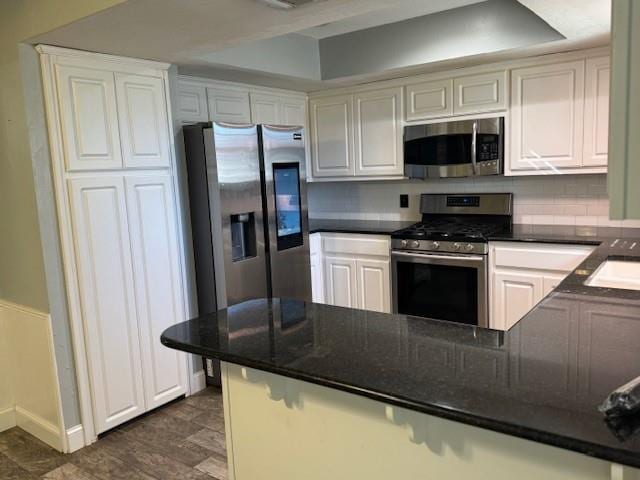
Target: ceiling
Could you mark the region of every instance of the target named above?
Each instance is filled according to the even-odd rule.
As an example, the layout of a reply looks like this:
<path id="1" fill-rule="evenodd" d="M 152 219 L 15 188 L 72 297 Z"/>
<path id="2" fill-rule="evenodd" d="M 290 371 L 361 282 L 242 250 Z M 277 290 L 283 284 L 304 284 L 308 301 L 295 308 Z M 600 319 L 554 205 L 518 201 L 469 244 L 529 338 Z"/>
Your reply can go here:
<path id="1" fill-rule="evenodd" d="M 31 39 L 30 43 L 42 43 L 112 54 L 170 62 L 178 65 L 180 73 L 307 91 L 463 66 L 524 56 L 607 44 L 609 40 L 611 0 L 321 0 L 296 8 L 284 10 L 270 7 L 257 0 L 130 0 L 71 24 Z"/>

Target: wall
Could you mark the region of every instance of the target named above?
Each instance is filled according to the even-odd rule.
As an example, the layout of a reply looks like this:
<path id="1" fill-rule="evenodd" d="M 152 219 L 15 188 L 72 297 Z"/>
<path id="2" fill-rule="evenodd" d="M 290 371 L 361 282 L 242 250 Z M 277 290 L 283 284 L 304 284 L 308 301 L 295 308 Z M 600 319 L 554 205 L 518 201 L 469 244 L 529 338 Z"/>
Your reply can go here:
<path id="1" fill-rule="evenodd" d="M 0 314 L 0 432 L 15 426 L 14 401 L 12 382 L 10 380 L 11 370 L 10 357 L 8 352 L 7 333 L 4 317 Z"/>
<path id="2" fill-rule="evenodd" d="M 41 235 L 41 231 L 57 228 L 55 214 L 38 212 L 36 200 L 38 194 L 38 205 L 54 204 L 51 191 L 38 191 L 50 178 L 48 146 L 41 132 L 40 140 L 31 138 L 37 130 L 44 131 L 43 110 L 32 92 L 42 90 L 37 65 L 37 58 L 32 56 L 28 65 L 22 63 L 20 43 L 35 35 L 40 34 L 119 3 L 124 0 L 67 0 L 63 3 L 52 0 L 7 0 L 2 3 L 2 14 L 0 18 L 0 206 L 0 222 L 2 229 L 0 240 L 0 299 L 45 312 L 51 311 L 54 329 L 62 332 L 55 340 L 62 357 L 71 358 L 72 353 L 68 335 L 68 319 L 62 310 L 53 311 L 54 304 L 64 304 L 64 286 L 54 272 L 49 271 L 56 258 L 43 259 L 43 249 L 59 254 L 57 243 L 52 245 L 51 236 Z M 77 405 L 73 363 L 69 360 L 61 363 L 61 381 L 65 381 L 65 416 L 71 425 L 77 423 L 79 416 Z M 26 344 L 34 344 L 41 338 L 36 331 L 16 329 L 6 333 L 19 332 L 23 335 L 35 334 L 33 339 L 26 338 Z M 48 288 L 45 272 L 50 285 L 57 285 L 57 289 Z M 8 335 L 7 340 L 11 345 L 15 339 Z M 50 366 L 40 364 L 39 369 Z M 32 366 L 29 360 L 25 368 Z"/>
<path id="3" fill-rule="evenodd" d="M 617 226 L 640 227 L 640 222 L 611 220 L 608 215 L 609 203 L 607 192 L 606 174 L 596 175 L 576 175 L 509 177 L 487 177 L 420 181 L 354 182 L 311 183 L 308 187 L 310 217 L 315 218 L 375 219 L 390 220 L 416 220 L 420 219 L 419 206 L 419 194 L 424 193 L 464 193 L 487 192 L 514 192 L 514 223 Z M 399 209 L 399 196 L 402 192 L 410 195 L 409 209 Z"/>

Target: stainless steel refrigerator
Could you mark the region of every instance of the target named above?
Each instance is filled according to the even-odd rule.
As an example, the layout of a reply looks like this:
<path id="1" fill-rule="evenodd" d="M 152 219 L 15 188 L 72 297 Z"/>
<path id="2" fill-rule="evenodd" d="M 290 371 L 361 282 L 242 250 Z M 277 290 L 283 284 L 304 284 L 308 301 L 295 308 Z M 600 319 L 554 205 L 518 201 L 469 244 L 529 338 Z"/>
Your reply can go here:
<path id="1" fill-rule="evenodd" d="M 183 127 L 185 146 L 199 313 L 204 314 L 236 304 L 248 299 L 273 296 L 311 301 L 311 288 L 305 165 L 304 131 L 302 127 L 263 125 L 243 125 L 214 122 Z"/>

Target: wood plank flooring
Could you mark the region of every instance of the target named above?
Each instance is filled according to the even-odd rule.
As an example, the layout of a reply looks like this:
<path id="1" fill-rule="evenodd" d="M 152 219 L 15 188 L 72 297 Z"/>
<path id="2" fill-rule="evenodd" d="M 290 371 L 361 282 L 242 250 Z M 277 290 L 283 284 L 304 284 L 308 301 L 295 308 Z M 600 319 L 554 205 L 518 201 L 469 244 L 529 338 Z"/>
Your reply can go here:
<path id="1" fill-rule="evenodd" d="M 94 444 L 71 454 L 61 454 L 20 429 L 14 428 L 0 433 L 0 480 L 32 480 L 36 479 L 59 480 L 109 480 L 113 479 L 142 480 L 227 480 L 227 469 L 222 400 L 220 390 L 209 388 L 202 392 L 157 410 L 142 418 L 133 421 L 110 432 Z"/>

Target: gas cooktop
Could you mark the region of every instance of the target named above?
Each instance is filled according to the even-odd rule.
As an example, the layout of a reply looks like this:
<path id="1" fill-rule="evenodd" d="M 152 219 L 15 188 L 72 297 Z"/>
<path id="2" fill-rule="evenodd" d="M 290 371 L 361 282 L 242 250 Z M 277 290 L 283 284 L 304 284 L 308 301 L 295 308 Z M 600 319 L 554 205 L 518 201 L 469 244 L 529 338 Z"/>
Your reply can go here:
<path id="1" fill-rule="evenodd" d="M 500 224 L 476 222 L 470 219 L 463 222 L 436 220 L 431 221 L 419 222 L 411 226 L 393 233 L 392 238 L 401 238 L 421 240 L 423 239 L 434 240 L 452 240 L 480 242 L 485 241 L 487 236 L 504 231 L 506 227 Z"/>

